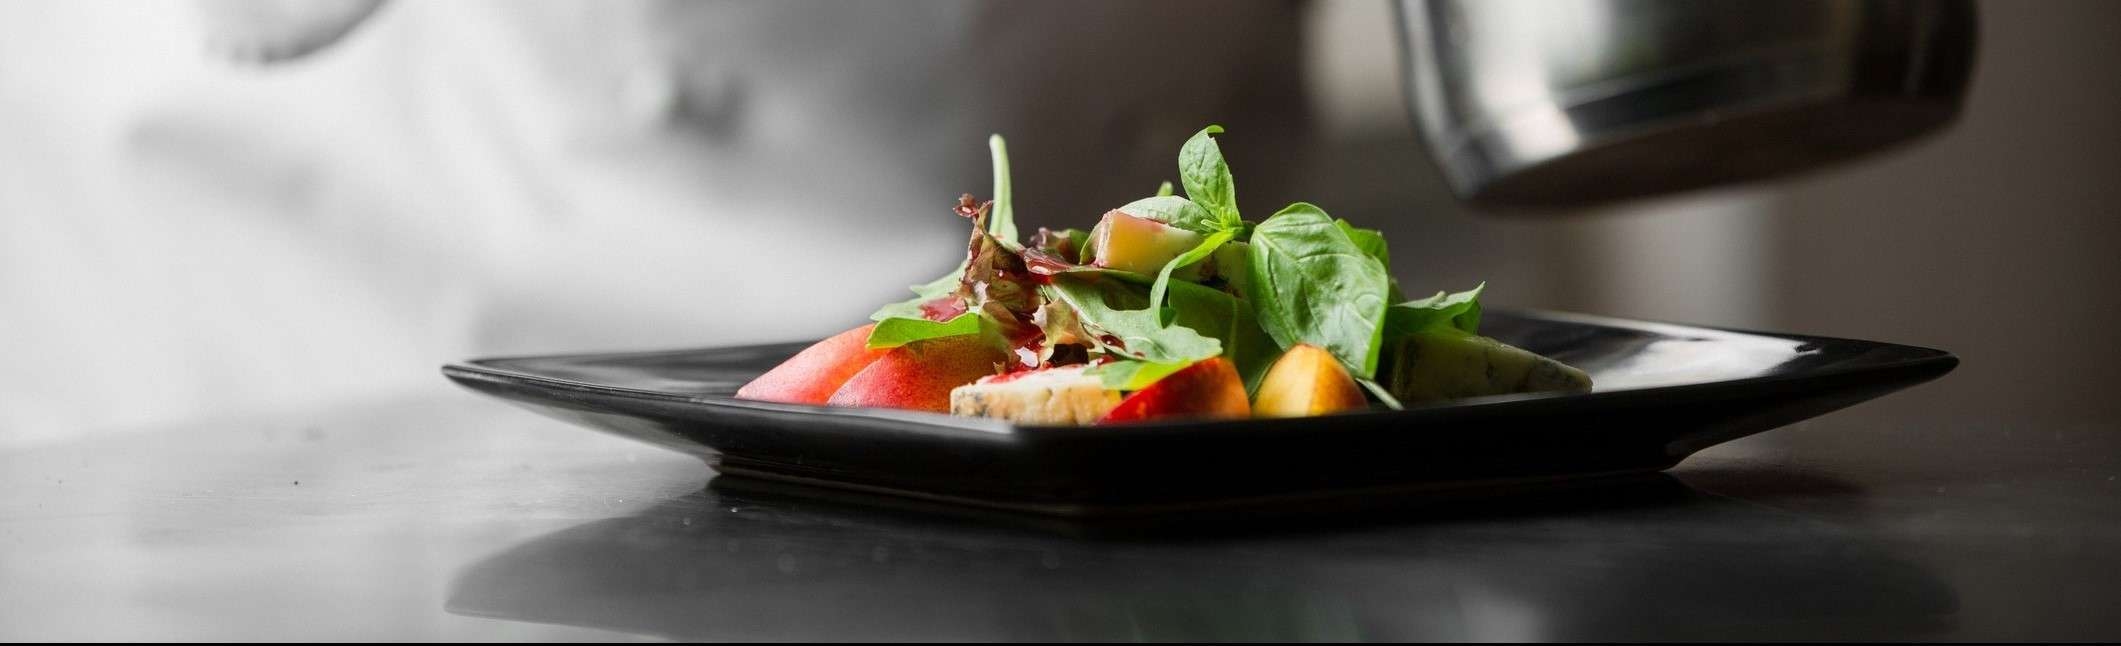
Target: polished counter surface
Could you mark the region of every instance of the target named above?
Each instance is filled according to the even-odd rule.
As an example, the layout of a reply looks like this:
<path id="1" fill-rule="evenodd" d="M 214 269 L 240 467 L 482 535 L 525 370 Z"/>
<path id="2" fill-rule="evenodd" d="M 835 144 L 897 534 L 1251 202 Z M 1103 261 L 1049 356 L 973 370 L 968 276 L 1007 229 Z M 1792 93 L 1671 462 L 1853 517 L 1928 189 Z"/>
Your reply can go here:
<path id="1" fill-rule="evenodd" d="M 714 476 L 699 460 L 570 426 L 458 392 L 198 422 L 0 452 L 0 639 L 395 639 L 1348 640 L 1571 640 L 1827 638 L 2121 640 L 2121 460 L 2115 424 L 2043 429 L 1939 429 L 1885 424 L 1837 415 L 1710 449 L 1660 476 L 1592 482 L 1560 489 L 1115 523 L 1085 523 L 993 513 Z"/>

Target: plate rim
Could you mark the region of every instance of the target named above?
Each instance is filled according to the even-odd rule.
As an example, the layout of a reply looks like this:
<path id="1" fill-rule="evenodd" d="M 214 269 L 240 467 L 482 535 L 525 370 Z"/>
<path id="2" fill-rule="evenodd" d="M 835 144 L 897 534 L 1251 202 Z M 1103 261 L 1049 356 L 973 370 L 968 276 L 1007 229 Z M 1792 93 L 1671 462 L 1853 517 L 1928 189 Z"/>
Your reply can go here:
<path id="1" fill-rule="evenodd" d="M 1258 428 L 1286 426 L 1316 418 L 1212 420 L 1160 420 L 1094 427 L 1017 424 L 1001 420 L 929 412 L 866 407 L 856 408 L 738 399 L 727 395 L 698 395 L 609 385 L 537 374 L 492 365 L 509 362 L 579 358 L 628 358 L 801 344 L 807 341 L 793 341 L 655 350 L 498 356 L 473 358 L 442 365 L 441 373 L 466 387 L 472 381 L 522 386 L 528 385 L 643 400 L 783 414 L 899 420 L 935 430 L 972 431 L 984 436 L 1025 436 L 1056 432 L 1080 432 L 1086 428 L 1124 429 L 1131 433 L 1167 431 L 1193 432 L 1204 426 L 1241 425 Z M 1594 404 L 1671 395 L 1687 395 L 1844 376 L 1902 372 L 1919 383 L 1940 377 L 1958 367 L 1958 355 L 1936 348 L 1888 342 L 1626 318 L 1551 310 L 1496 308 L 1494 312 L 1521 318 L 1643 331 L 1677 337 L 1674 332 L 1706 332 L 1804 342 L 1845 342 L 1910 351 L 1915 355 L 1874 364 L 1832 367 L 1811 371 L 1581 393 L 1534 393 L 1466 398 L 1409 406 L 1402 410 L 1376 408 L 1339 413 L 1332 417 L 1404 417 L 1544 402 L 1554 405 L 1581 403 Z"/>

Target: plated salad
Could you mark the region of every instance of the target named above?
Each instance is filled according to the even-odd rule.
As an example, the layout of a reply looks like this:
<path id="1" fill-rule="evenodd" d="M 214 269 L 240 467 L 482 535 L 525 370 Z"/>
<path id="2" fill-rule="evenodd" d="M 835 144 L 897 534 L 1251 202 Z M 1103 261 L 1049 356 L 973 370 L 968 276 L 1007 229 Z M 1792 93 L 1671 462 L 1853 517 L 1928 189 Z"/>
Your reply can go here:
<path id="1" fill-rule="evenodd" d="M 1015 224 L 1006 147 L 1000 136 L 990 138 L 995 180 L 991 201 L 963 195 L 952 210 L 972 224 L 964 261 L 947 275 L 912 289 L 914 297 L 879 308 L 870 323 L 817 342 L 739 389 L 739 398 L 796 403 L 926 410 L 1040 425 L 1084 425 L 1184 417 L 1305 416 L 1488 395 L 1591 389 L 1590 377 L 1573 367 L 1479 335 L 1482 287 L 1410 299 L 1391 275 L 1387 242 L 1379 231 L 1354 226 L 1309 203 L 1293 203 L 1253 222 L 1238 209 L 1234 180 L 1210 125 L 1185 142 L 1178 155 L 1180 196 L 1168 181 L 1154 194 L 1107 211 L 1089 230 L 1041 228 L 1025 240 Z"/>

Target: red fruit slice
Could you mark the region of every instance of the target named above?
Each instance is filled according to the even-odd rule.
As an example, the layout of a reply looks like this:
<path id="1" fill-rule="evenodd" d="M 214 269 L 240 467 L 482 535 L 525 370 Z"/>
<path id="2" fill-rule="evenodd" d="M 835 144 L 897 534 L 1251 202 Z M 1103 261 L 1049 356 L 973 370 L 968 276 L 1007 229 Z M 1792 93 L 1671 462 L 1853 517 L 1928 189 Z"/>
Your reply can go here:
<path id="1" fill-rule="evenodd" d="M 1122 400 L 1117 407 L 1099 420 L 1099 424 L 1175 417 L 1236 418 L 1250 417 L 1251 410 L 1242 380 L 1229 361 L 1219 357 L 1201 361 L 1171 374 Z"/>
<path id="2" fill-rule="evenodd" d="M 894 408 L 948 413 L 950 407 L 950 390 L 996 372 L 998 367 L 1011 361 L 1009 354 L 979 335 L 963 335 L 918 341 L 893 349 L 849 379 L 827 401 L 827 405 Z"/>
<path id="3" fill-rule="evenodd" d="M 868 324 L 843 332 L 812 345 L 738 389 L 737 398 L 792 403 L 823 404 L 846 382 L 871 364 L 883 357 L 889 351 L 867 349 L 866 343 L 874 324 Z"/>

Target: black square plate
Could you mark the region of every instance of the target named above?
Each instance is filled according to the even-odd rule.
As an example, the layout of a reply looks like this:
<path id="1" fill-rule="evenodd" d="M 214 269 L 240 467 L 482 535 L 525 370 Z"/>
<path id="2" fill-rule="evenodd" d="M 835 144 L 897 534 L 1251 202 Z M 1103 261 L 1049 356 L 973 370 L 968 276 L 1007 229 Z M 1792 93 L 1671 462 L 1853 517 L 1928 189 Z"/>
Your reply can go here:
<path id="1" fill-rule="evenodd" d="M 1482 333 L 1582 368 L 1594 377 L 1592 393 L 1479 398 L 1395 411 L 1379 410 L 1311 418 L 1164 422 L 1105 427 L 1035 427 L 920 412 L 820 407 L 734 399 L 736 388 L 808 344 L 801 343 L 658 352 L 482 359 L 442 368 L 458 384 L 558 418 L 700 456 L 723 473 L 1063 515 L 1138 513 L 1391 492 L 1487 487 L 1666 469 L 1702 448 L 1825 413 L 1941 376 L 1958 363 L 1944 351 L 1866 341 L 1738 331 L 1557 313 L 1491 311 L 1484 317 Z"/>

